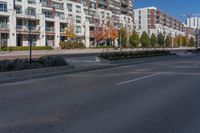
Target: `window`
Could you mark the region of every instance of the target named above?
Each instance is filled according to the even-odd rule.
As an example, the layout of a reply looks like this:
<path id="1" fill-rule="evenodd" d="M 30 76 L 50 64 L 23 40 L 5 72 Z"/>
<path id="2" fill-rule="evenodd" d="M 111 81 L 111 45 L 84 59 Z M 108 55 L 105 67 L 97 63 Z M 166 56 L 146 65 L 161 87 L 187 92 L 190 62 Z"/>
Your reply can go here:
<path id="1" fill-rule="evenodd" d="M 76 6 L 76 13 L 81 13 L 81 7 L 80 6 Z"/>
<path id="2" fill-rule="evenodd" d="M 68 11 L 71 12 L 72 12 L 72 4 L 69 4 L 68 2 L 67 7 Z"/>
<path id="3" fill-rule="evenodd" d="M 80 16 L 76 16 L 76 23 L 81 23 L 81 17 Z"/>
<path id="4" fill-rule="evenodd" d="M 53 2 L 53 7 L 54 5 L 55 9 L 63 10 L 64 9 L 63 4 L 64 3 Z"/>
<path id="5" fill-rule="evenodd" d="M 36 15 L 36 11 L 35 8 L 28 8 L 27 11 L 27 15 L 34 15 L 32 16 Z"/>
<path id="6" fill-rule="evenodd" d="M 21 14 L 22 12 L 22 7 L 17 5 L 14 7 L 16 8 L 16 12 L 17 14 Z"/>
<path id="7" fill-rule="evenodd" d="M 65 17 L 64 13 L 60 12 L 56 12 L 56 17 L 57 15 L 60 19 L 64 20 L 65 18 Z"/>
<path id="8" fill-rule="evenodd" d="M 50 10 L 42 10 L 42 13 L 46 15 L 44 16 L 48 18 L 53 18 L 52 11 Z"/>
<path id="9" fill-rule="evenodd" d="M 76 32 L 77 34 L 81 34 L 81 26 L 76 26 Z"/>
<path id="10" fill-rule="evenodd" d="M 36 0 L 28 0 L 28 3 L 31 4 L 36 4 Z"/>
<path id="11" fill-rule="evenodd" d="M 7 12 L 7 3 L 5 2 L 1 2 L 0 0 L 0 12 Z"/>

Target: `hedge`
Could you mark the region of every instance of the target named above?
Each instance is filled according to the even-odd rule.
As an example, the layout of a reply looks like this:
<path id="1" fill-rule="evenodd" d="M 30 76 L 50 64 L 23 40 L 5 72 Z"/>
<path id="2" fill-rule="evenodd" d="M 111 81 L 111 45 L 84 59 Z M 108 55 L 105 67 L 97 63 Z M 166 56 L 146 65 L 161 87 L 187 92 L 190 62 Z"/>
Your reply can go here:
<path id="1" fill-rule="evenodd" d="M 28 59 L 16 59 L 12 61 L 13 60 L 4 60 L 0 61 L 0 72 L 12 71 L 16 71 L 20 70 L 29 69 L 37 68 L 48 67 L 63 66 L 68 65 L 64 58 L 60 56 L 45 56 L 43 57 L 42 57 L 38 59 L 33 60 L 32 64 L 30 64 Z"/>
<path id="2" fill-rule="evenodd" d="M 14 47 L 5 47 L 0 50 L 4 51 L 25 51 L 30 49 L 30 47 L 28 46 L 18 46 Z M 50 46 L 32 46 L 32 50 L 52 50 L 54 49 Z"/>
<path id="3" fill-rule="evenodd" d="M 162 56 L 168 55 L 172 54 L 168 51 L 140 51 L 138 52 L 127 52 L 121 53 L 117 52 L 113 53 L 103 53 L 99 56 L 101 57 L 109 60 L 120 60 L 129 59 L 140 58 L 147 57 Z"/>
<path id="4" fill-rule="evenodd" d="M 82 49 L 86 48 L 84 44 L 85 43 L 79 42 L 60 42 L 60 45 L 61 49 L 76 49 L 77 48 Z"/>

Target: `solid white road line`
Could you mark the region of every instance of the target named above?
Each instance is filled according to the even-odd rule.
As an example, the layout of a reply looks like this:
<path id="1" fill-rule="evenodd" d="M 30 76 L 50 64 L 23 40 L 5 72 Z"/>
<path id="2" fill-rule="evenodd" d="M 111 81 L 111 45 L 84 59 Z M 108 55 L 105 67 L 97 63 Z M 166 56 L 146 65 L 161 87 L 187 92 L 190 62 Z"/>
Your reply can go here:
<path id="1" fill-rule="evenodd" d="M 145 79 L 152 77 L 154 77 L 160 74 L 158 73 L 154 73 L 156 74 L 153 74 L 146 76 L 134 79 L 122 82 L 115 84 L 115 86 L 121 85 L 133 82 Z"/>

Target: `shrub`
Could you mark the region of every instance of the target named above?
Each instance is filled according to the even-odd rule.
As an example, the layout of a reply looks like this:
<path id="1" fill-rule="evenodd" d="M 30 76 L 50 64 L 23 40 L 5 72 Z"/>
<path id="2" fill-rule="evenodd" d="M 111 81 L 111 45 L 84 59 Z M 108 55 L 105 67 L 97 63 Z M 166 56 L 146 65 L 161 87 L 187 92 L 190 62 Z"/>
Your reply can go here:
<path id="1" fill-rule="evenodd" d="M 40 58 L 39 59 L 39 63 L 45 67 L 49 67 L 58 66 L 67 65 L 66 61 L 64 60 L 65 59 L 59 56 L 45 56 Z"/>
<path id="2" fill-rule="evenodd" d="M 60 42 L 59 44 L 61 48 L 61 49 L 65 49 L 66 47 L 65 46 L 65 42 L 61 41 L 63 42 Z"/>
<path id="3" fill-rule="evenodd" d="M 6 51 L 25 51 L 30 49 L 30 47 L 28 46 L 18 46 L 14 47 L 5 47 L 1 50 Z M 51 50 L 54 49 L 50 46 L 32 46 L 32 50 Z"/>
<path id="4" fill-rule="evenodd" d="M 60 45 L 61 49 L 69 49 L 82 48 L 80 49 L 86 48 L 83 42 L 79 41 L 81 42 L 76 42 L 78 41 L 74 42 L 60 42 Z"/>
<path id="5" fill-rule="evenodd" d="M 4 72 L 9 71 L 18 70 L 29 69 L 36 68 L 47 67 L 62 66 L 67 65 L 67 64 L 64 59 L 65 58 L 63 58 L 59 56 L 44 56 L 46 57 L 42 57 L 36 60 L 33 60 L 32 64 L 29 63 L 29 60 L 23 59 L 17 59 L 13 61 L 6 60 L 0 61 L 0 72 Z"/>
<path id="6" fill-rule="evenodd" d="M 20 70 L 24 68 L 26 66 L 27 62 L 26 60 L 22 59 L 17 59 L 13 61 L 12 64 L 12 68 L 16 70 Z"/>
<path id="7" fill-rule="evenodd" d="M 168 51 L 142 51 L 138 52 L 132 52 L 118 53 L 119 52 L 113 53 L 103 53 L 99 56 L 101 57 L 109 60 L 119 60 L 128 59 L 141 58 L 146 57 L 159 56 L 163 56 L 168 55 L 171 53 Z"/>
<path id="8" fill-rule="evenodd" d="M 2 60 L 4 61 L 0 61 L 0 71 L 3 72 L 8 71 L 12 69 L 12 63 L 11 62 L 7 60 Z"/>

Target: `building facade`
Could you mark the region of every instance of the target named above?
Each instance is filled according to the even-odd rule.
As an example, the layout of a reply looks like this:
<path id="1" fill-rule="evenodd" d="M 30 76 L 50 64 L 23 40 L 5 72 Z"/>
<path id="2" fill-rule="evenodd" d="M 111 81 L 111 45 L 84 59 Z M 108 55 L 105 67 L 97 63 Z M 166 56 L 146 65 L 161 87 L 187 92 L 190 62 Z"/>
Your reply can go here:
<path id="1" fill-rule="evenodd" d="M 153 32 L 156 36 L 157 35 L 160 33 L 161 33 L 166 36 L 166 35 L 170 34 L 173 38 L 174 37 L 181 35 L 184 36 L 186 35 L 194 37 L 194 30 L 190 28 L 185 26 L 182 22 L 175 18 L 163 12 L 155 7 L 145 7 L 147 8 L 136 9 L 134 10 L 136 30 L 137 31 L 138 31 L 141 35 L 143 31 L 146 31 L 150 36 Z"/>
<path id="2" fill-rule="evenodd" d="M 200 29 L 200 17 L 189 17 L 188 19 L 187 17 L 186 24 L 187 26 L 195 29 Z"/>
<path id="3" fill-rule="evenodd" d="M 33 41 L 33 45 L 38 46 L 48 46 L 59 47 L 60 41 L 66 40 L 65 30 L 68 26 L 72 24 L 75 30 L 76 36 L 84 40 L 86 46 L 89 47 L 92 43 L 90 42 L 94 41 L 93 34 L 98 21 L 98 26 L 102 26 L 106 25 L 108 21 L 112 21 L 115 26 L 119 28 L 124 27 L 132 31 L 134 20 L 133 22 L 134 11 L 133 13 L 134 1 L 132 0 L 0 0 L 0 44 L 4 44 L 8 46 L 29 46 L 29 35 L 31 32 Z"/>

